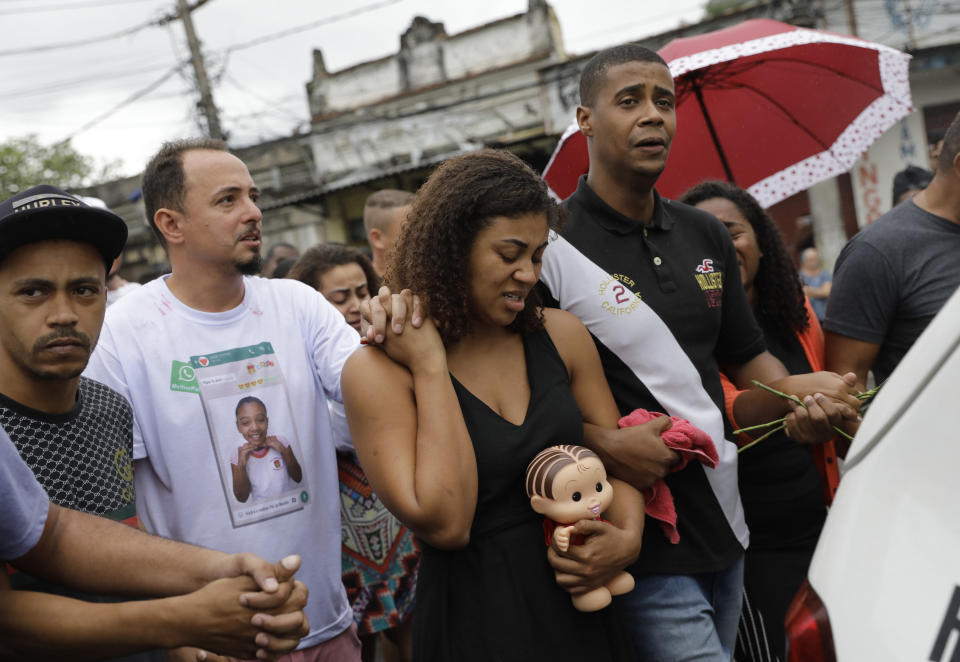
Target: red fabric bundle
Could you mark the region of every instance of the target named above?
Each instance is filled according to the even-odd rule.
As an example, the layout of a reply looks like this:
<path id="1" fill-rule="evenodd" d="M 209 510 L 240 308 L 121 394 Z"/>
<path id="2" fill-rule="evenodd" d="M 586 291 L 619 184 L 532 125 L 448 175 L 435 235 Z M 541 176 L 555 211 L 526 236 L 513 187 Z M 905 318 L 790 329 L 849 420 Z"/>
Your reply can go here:
<path id="1" fill-rule="evenodd" d="M 718 461 L 718 453 L 710 436 L 686 420 L 671 416 L 671 428 L 662 433 L 661 437 L 666 445 L 680 455 L 681 460 L 671 471 L 677 471 L 685 468 L 691 459 L 696 459 L 709 468 L 716 468 Z M 670 542 L 674 544 L 679 543 L 679 534 L 677 528 L 677 515 L 670 489 L 663 480 L 659 480 L 652 486 L 644 490 L 643 494 L 646 502 L 646 514 L 660 522 L 662 530 Z M 639 408 L 619 420 L 618 424 L 620 428 L 636 426 L 646 423 L 665 414 Z"/>

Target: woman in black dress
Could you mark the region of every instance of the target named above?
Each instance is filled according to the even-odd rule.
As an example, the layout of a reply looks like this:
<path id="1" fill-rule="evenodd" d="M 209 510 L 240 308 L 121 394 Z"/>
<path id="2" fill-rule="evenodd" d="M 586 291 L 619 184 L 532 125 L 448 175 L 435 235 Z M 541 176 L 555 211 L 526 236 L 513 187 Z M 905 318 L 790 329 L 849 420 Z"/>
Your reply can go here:
<path id="1" fill-rule="evenodd" d="M 385 280 L 395 292 L 408 287 L 422 296 L 430 316 L 419 329 L 407 328 L 400 336 L 388 332 L 385 352 L 369 347 L 355 353 L 344 368 L 342 383 L 348 419 L 359 459 L 380 499 L 424 541 L 414 621 L 414 658 L 427 661 L 630 660 L 630 641 L 613 607 L 591 613 L 576 612 L 548 562 L 540 517 L 530 507 L 523 482 L 526 466 L 539 451 L 552 444 L 582 444 L 584 423 L 614 428 L 619 417 L 592 340 L 580 321 L 564 311 L 539 309 L 533 298 L 549 227 L 556 227 L 558 211 L 539 176 L 520 160 L 506 152 L 486 150 L 450 160 L 440 167 L 417 194 Z M 589 535 L 580 552 L 593 568 L 575 591 L 602 584 L 637 558 L 643 526 L 643 501 L 636 489 L 613 479 L 615 498 L 605 517 L 612 523 L 580 521 L 577 532 Z"/>

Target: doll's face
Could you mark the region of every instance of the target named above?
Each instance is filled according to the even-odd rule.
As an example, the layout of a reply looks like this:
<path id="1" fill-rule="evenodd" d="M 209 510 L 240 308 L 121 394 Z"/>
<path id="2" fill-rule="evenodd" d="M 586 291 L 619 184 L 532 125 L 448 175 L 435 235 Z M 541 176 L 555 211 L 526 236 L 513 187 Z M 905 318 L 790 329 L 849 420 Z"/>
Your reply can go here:
<path id="1" fill-rule="evenodd" d="M 544 515 L 559 523 L 570 524 L 582 519 L 594 519 L 606 510 L 612 502 L 613 492 L 602 463 L 598 458 L 584 458 L 579 467 L 575 464 L 570 464 L 559 471 L 554 478 L 553 487 L 553 500 L 544 499 L 542 506 Z"/>

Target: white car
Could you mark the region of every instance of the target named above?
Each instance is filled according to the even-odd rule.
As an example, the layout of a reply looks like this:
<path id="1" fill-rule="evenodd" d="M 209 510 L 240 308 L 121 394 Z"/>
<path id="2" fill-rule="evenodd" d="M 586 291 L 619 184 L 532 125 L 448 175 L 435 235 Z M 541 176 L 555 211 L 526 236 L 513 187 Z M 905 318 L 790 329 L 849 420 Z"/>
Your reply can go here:
<path id="1" fill-rule="evenodd" d="M 823 530 L 804 585 L 787 615 L 789 662 L 960 662 L 960 289 L 927 328 L 876 396 L 847 456 L 840 485 Z"/>

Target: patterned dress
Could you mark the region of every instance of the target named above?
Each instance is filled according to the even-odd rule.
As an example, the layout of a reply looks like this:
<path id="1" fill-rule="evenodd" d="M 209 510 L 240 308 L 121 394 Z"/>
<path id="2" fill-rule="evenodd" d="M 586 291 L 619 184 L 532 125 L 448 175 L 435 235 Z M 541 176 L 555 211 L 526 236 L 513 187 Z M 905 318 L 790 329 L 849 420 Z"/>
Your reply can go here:
<path id="1" fill-rule="evenodd" d="M 374 493 L 353 454 L 340 452 L 338 456 L 338 469 L 340 485 L 342 544 L 342 576 L 359 634 L 370 634 L 392 628 L 406 621 L 412 613 L 420 558 L 420 553 L 413 534 L 392 515 Z"/>

